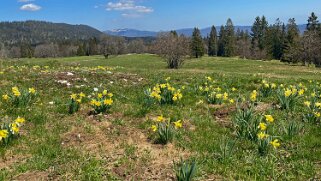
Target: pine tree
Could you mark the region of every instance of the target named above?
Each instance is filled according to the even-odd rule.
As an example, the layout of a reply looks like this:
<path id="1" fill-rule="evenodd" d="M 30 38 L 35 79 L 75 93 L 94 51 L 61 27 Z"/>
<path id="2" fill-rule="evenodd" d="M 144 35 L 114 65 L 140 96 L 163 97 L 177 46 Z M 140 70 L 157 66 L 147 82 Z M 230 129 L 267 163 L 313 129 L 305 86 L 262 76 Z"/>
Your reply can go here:
<path id="1" fill-rule="evenodd" d="M 281 56 L 281 61 L 291 63 L 289 62 L 295 63 L 299 61 L 298 58 L 297 53 L 298 55 L 299 47 L 300 33 L 297 25 L 294 18 L 292 18 L 288 20 L 288 24 L 286 26 L 287 34 L 286 32 L 286 37 L 284 45 L 284 53 L 282 57 Z"/>
<path id="2" fill-rule="evenodd" d="M 76 55 L 79 56 L 85 56 L 85 52 L 83 44 L 80 44 L 78 47 Z"/>
<path id="3" fill-rule="evenodd" d="M 224 55 L 222 56 L 230 57 L 234 55 L 235 51 L 235 45 L 236 41 L 235 34 L 234 26 L 232 20 L 229 18 L 227 21 L 225 28 L 225 32 L 224 47 Z"/>
<path id="4" fill-rule="evenodd" d="M 316 13 L 312 12 L 311 15 L 308 20 L 307 29 L 309 31 L 316 31 L 320 29 L 320 25 L 318 19 L 318 17 L 314 14 Z"/>
<path id="5" fill-rule="evenodd" d="M 225 52 L 225 47 L 224 49 L 225 45 L 225 42 L 224 44 L 225 38 L 225 29 L 223 25 L 220 27 L 219 37 L 218 44 L 218 50 L 217 55 L 220 56 L 224 56 Z"/>
<path id="6" fill-rule="evenodd" d="M 215 26 L 212 26 L 210 34 L 208 41 L 208 55 L 211 56 L 216 56 L 217 54 L 218 49 L 217 40 L 217 32 Z"/>
<path id="7" fill-rule="evenodd" d="M 268 33 L 266 39 L 267 39 L 266 43 L 268 48 L 268 52 L 271 58 L 276 59 L 281 59 L 282 55 L 283 57 L 284 46 L 286 35 L 285 25 L 278 19 L 277 19 L 274 25 L 269 28 Z"/>
<path id="8" fill-rule="evenodd" d="M 254 21 L 251 31 L 252 29 L 251 37 L 252 35 L 252 49 L 254 49 L 257 47 L 261 50 L 263 50 L 266 46 L 266 35 L 268 28 L 268 23 L 265 17 L 266 16 L 262 16 L 262 18 L 258 17 L 256 17 L 255 22 Z"/>
<path id="9" fill-rule="evenodd" d="M 198 28 L 194 28 L 193 35 L 192 34 L 191 48 L 192 56 L 196 58 L 202 57 L 204 54 L 204 46 L 203 41 L 200 30 Z"/>

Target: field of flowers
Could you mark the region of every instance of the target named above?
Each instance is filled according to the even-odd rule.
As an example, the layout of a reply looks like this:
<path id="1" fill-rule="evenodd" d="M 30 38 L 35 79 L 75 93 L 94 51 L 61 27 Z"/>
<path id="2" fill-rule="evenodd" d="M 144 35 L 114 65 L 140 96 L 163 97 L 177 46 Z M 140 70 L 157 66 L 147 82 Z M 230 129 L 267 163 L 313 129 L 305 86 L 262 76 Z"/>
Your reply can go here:
<path id="1" fill-rule="evenodd" d="M 107 60 L 102 57 L 77 57 L 61 59 L 40 59 L 0 60 L 0 180 L 311 180 L 321 180 L 321 70 L 311 67 L 303 67 L 283 64 L 278 62 L 246 61 L 240 59 L 206 58 L 188 61 L 180 70 L 168 70 L 160 58 L 152 55 L 127 55 L 112 58 Z"/>

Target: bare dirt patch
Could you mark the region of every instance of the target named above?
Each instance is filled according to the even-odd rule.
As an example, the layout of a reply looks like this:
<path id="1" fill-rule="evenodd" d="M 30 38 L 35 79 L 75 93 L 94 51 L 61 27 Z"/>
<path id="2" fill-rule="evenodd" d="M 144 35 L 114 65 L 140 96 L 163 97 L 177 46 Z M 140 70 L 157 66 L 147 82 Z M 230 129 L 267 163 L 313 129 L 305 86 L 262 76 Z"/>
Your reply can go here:
<path id="1" fill-rule="evenodd" d="M 61 135 L 62 143 L 63 147 L 69 147 L 78 148 L 86 154 L 89 154 L 95 158 L 107 160 L 105 168 L 119 177 L 125 180 L 135 179 L 136 180 L 174 180 L 173 165 L 173 160 L 178 161 L 181 157 L 186 158 L 191 154 L 188 152 L 180 149 L 171 144 L 167 145 L 159 145 L 153 144 L 142 130 L 128 126 L 114 125 L 108 121 L 98 121 L 93 117 L 89 117 L 86 121 L 90 127 L 89 131 L 84 125 L 72 126 L 69 132 Z M 113 118 L 106 117 L 106 119 L 110 120 Z M 131 149 L 133 151 L 127 151 Z"/>
<path id="2" fill-rule="evenodd" d="M 13 179 L 13 180 L 22 181 L 42 181 L 49 180 L 49 174 L 48 172 L 40 171 L 35 171 L 33 172 L 28 172 L 21 174 Z"/>

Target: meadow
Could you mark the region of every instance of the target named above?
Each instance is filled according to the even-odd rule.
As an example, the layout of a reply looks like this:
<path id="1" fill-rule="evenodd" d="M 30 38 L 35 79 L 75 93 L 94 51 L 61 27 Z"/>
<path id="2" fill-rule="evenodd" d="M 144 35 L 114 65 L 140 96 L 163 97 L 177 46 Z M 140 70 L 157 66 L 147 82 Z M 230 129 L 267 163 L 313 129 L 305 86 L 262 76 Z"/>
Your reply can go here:
<path id="1" fill-rule="evenodd" d="M 321 180 L 321 130 L 320 126 L 321 108 L 321 69 L 317 68 L 286 64 L 276 61 L 259 61 L 234 58 L 207 57 L 187 60 L 181 69 L 173 70 L 167 69 L 164 61 L 156 55 L 123 55 L 106 59 L 101 56 L 39 59 L 0 60 L 0 180 L 187 180 L 183 173 L 193 172 L 193 180 Z"/>

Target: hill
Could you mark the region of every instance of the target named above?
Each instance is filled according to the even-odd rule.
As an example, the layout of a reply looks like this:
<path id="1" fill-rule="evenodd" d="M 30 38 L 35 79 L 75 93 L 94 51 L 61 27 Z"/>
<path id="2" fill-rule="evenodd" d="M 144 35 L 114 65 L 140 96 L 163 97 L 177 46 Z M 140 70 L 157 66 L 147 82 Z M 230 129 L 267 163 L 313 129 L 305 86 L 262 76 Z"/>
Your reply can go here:
<path id="1" fill-rule="evenodd" d="M 132 37 L 156 37 L 158 33 L 162 32 L 161 31 L 157 32 L 158 31 L 145 31 L 133 29 L 117 29 L 115 30 L 108 30 L 103 32 L 106 33 L 106 34 L 115 36 Z M 181 29 L 175 30 L 179 33 L 177 34 L 183 34 L 186 36 L 191 36 L 193 31 L 193 28 L 187 28 L 183 29 Z M 201 29 L 201 33 L 203 37 L 205 37 L 210 33 L 211 27 L 209 27 Z M 239 29 L 242 30 L 246 31 L 251 32 L 251 26 L 235 26 L 235 30 Z M 298 25 L 298 27 L 301 33 L 302 33 L 305 31 L 306 25 Z M 220 28 L 220 26 L 217 26 L 216 28 L 218 32 Z"/>
<path id="2" fill-rule="evenodd" d="M 100 37 L 103 33 L 98 30 L 86 25 L 73 25 L 62 23 L 55 23 L 39 21 L 16 21 L 14 22 L 0 22 L 0 42 L 1 42 L 7 45 L 12 45 L 22 43 L 38 44 L 46 42 L 56 42 L 68 40 L 71 41 L 83 40 L 88 39 L 92 37 Z"/>

